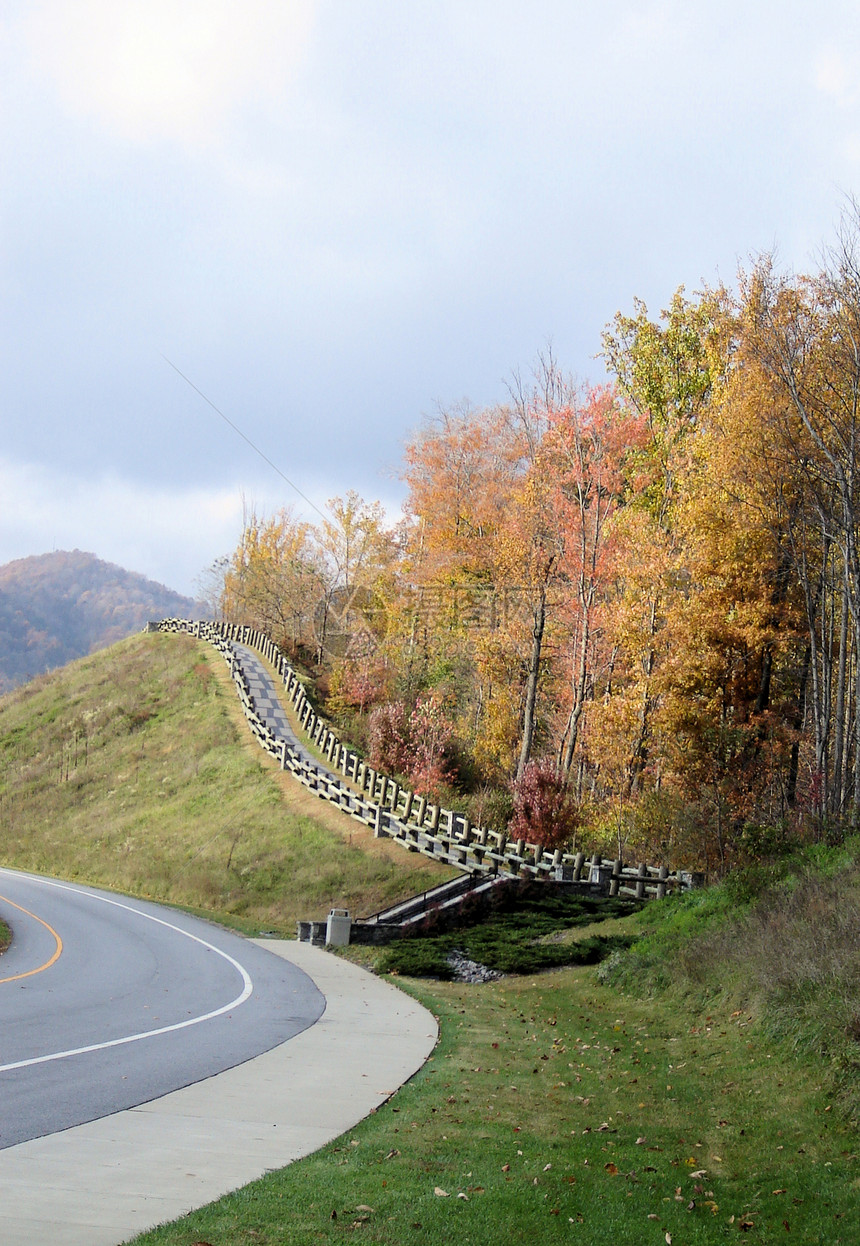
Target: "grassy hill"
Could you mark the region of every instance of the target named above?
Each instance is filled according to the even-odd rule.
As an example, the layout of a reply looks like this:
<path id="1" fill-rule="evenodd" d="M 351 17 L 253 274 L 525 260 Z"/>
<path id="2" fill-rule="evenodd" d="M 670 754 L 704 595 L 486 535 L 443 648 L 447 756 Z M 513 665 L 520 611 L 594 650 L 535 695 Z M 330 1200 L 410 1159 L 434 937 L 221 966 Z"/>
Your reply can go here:
<path id="1" fill-rule="evenodd" d="M 358 823 L 315 798 L 263 754 L 247 729 L 222 659 L 208 645 L 183 636 L 139 635 L 35 680 L 0 699 L 0 859 L 7 865 L 98 884 L 209 913 L 253 933 L 266 930 L 293 936 L 297 919 L 323 917 L 334 904 L 364 915 L 447 877 L 451 871 L 374 838 Z"/>

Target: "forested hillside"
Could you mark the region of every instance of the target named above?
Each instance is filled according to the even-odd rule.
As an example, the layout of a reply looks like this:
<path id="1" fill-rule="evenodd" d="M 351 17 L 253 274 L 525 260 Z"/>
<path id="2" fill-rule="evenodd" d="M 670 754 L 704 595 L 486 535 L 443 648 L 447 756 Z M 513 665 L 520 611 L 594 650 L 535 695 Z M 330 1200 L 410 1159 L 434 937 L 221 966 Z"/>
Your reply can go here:
<path id="1" fill-rule="evenodd" d="M 153 581 L 77 550 L 70 552 L 57 552 L 16 560 L 0 567 L 0 694 L 38 675 L 137 632 L 152 618 L 199 612 L 199 605 Z"/>
<path id="2" fill-rule="evenodd" d="M 223 609 L 229 617 L 262 625 L 315 669 L 330 712 L 379 764 L 427 791 L 455 785 L 478 821 L 516 822 L 530 838 L 558 834 L 623 852 L 722 872 L 734 861 L 772 851 L 790 837 L 839 836 L 860 810 L 860 568 L 857 442 L 860 427 L 860 270 L 857 219 L 850 218 L 819 272 L 781 275 L 766 256 L 741 275 L 737 287 L 678 294 L 658 317 L 640 304 L 608 325 L 602 342 L 611 382 L 595 387 L 574 382 L 548 352 L 528 379 L 513 377 L 507 404 L 446 411 L 411 436 L 402 469 L 408 492 L 404 520 L 391 527 L 379 507 L 352 495 L 330 502 L 331 520 L 314 527 L 289 514 L 252 517 L 223 577 Z"/>

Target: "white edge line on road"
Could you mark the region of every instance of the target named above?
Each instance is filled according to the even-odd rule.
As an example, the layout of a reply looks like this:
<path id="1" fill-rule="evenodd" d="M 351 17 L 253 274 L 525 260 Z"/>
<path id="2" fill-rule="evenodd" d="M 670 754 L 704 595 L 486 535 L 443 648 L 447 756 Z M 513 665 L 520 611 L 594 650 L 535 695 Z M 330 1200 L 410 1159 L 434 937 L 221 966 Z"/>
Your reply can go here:
<path id="1" fill-rule="evenodd" d="M 67 891 L 125 910 L 172 930 L 214 952 L 230 963 L 240 975 L 243 981 L 243 989 L 236 998 L 216 1010 L 169 1025 L 102 1042 L 6 1064 L 0 1066 L 0 1073 L 119 1046 L 190 1027 L 217 1017 L 243 1004 L 252 995 L 253 983 L 245 968 L 231 956 L 207 941 L 169 922 L 130 905 L 82 888 L 47 879 L 0 869 L 0 873 L 5 873 L 17 878 L 25 878 L 29 881 Z"/>

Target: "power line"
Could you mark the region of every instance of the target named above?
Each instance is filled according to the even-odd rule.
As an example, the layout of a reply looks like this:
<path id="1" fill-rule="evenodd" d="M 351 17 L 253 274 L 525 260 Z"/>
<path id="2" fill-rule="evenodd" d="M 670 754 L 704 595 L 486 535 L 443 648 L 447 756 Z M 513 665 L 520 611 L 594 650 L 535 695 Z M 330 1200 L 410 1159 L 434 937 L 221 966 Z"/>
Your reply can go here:
<path id="1" fill-rule="evenodd" d="M 308 497 L 223 411 L 219 409 L 201 389 L 166 356 L 162 353 L 161 357 L 206 403 L 228 426 L 244 440 L 259 457 L 325 521 L 331 523 L 345 532 L 343 521 L 336 515 L 331 512 L 327 514 Z M 331 606 L 331 613 L 336 620 L 342 617 L 349 611 L 354 594 L 348 600 L 344 611 L 340 613 Z M 229 828 L 229 824 L 216 833 L 212 842 Z"/>
<path id="2" fill-rule="evenodd" d="M 301 489 L 284 474 L 281 470 L 230 418 L 213 403 L 204 392 L 168 358 L 162 354 L 164 360 L 207 404 L 211 409 L 231 427 L 254 451 L 279 476 L 310 506 L 325 520 L 330 519 Z"/>

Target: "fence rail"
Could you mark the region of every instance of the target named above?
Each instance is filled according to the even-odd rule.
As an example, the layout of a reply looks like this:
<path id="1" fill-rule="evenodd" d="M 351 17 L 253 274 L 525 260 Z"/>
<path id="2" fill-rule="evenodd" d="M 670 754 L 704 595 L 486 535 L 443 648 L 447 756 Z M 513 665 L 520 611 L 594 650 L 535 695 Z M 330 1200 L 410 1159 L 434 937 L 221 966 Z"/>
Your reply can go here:
<path id="1" fill-rule="evenodd" d="M 474 826 L 466 814 L 447 809 L 408 789 L 369 764 L 340 740 L 329 724 L 314 710 L 299 676 L 280 649 L 262 632 L 249 626 L 220 622 L 171 619 L 149 624 L 147 630 L 191 635 L 216 647 L 229 667 L 249 728 L 263 749 L 309 789 L 372 829 L 377 837 L 390 837 L 404 847 L 473 874 L 549 878 L 587 885 L 611 895 L 629 895 L 640 899 L 665 897 L 670 890 L 697 885 L 699 876 L 669 871 L 668 867 L 625 863 L 622 859 L 608 860 L 596 854 L 548 852 L 522 839 L 511 840 L 504 831 Z M 257 650 L 276 671 L 305 736 L 326 759 L 326 766 L 303 757 L 288 741 L 275 735 L 258 714 L 236 647 L 236 643 Z"/>

